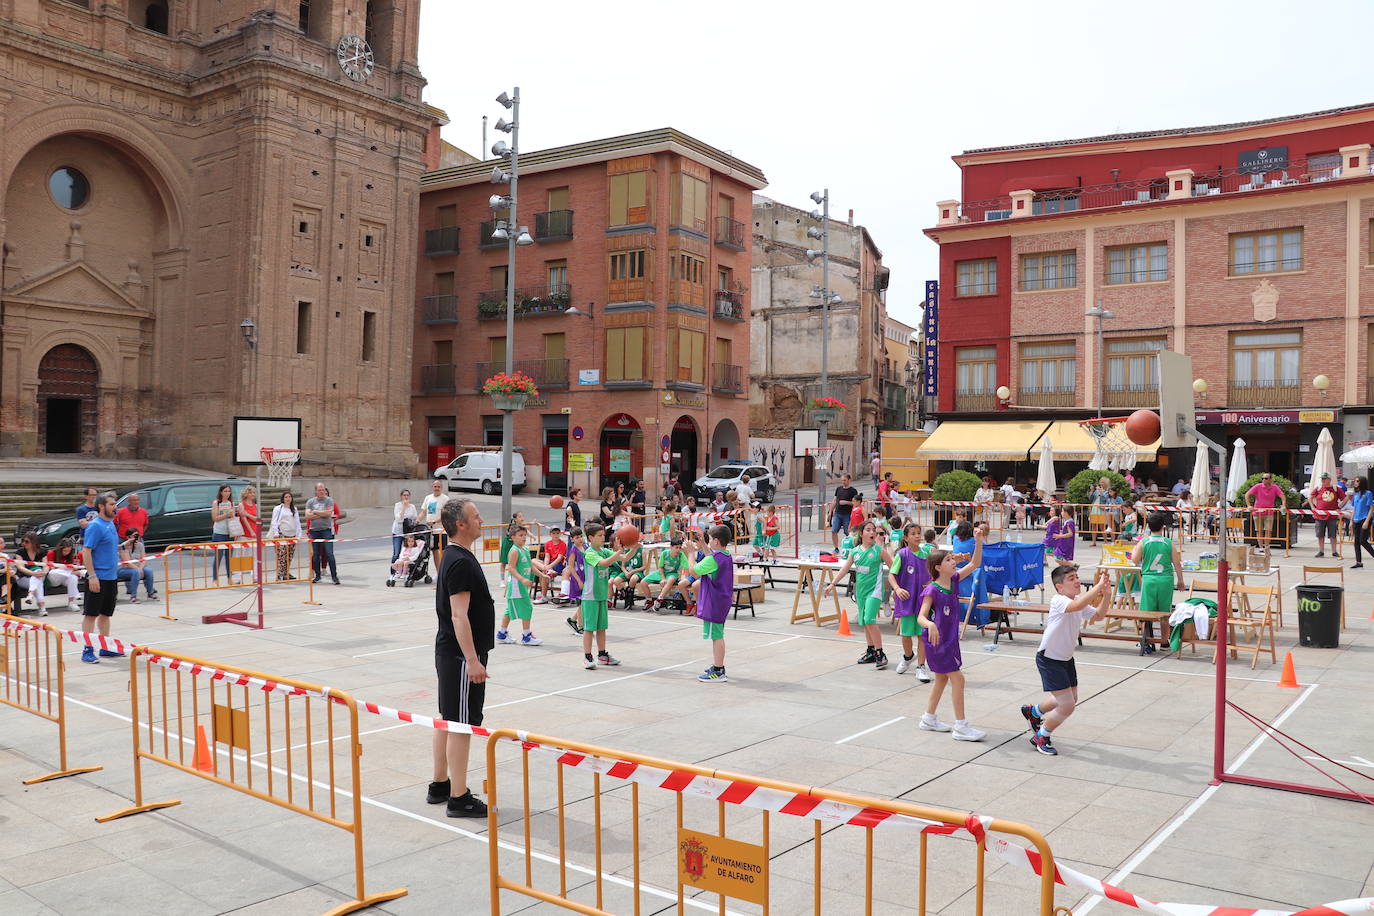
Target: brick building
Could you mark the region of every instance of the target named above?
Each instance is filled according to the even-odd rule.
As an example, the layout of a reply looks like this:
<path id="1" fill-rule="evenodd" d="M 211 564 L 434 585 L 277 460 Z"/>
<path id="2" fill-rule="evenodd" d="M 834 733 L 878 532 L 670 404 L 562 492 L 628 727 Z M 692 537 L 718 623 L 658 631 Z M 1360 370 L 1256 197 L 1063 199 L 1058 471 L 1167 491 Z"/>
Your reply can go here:
<path id="1" fill-rule="evenodd" d="M 689 480 L 720 460 L 746 458 L 750 255 L 745 224 L 752 191 L 765 185 L 759 169 L 673 129 L 663 129 L 521 154 L 517 225 L 528 225 L 535 244 L 517 248 L 514 366 L 536 379 L 541 394 L 515 416 L 515 443 L 525 457 L 528 486 L 558 493 L 574 484 L 597 487 L 638 476 L 658 487 L 664 450 L 670 467 Z M 501 414 L 479 390 L 485 379 L 504 369 L 507 247 L 489 237 L 496 218 L 488 199 L 502 190 L 488 182 L 494 161 L 436 170 L 422 177 L 421 240 L 414 325 L 413 444 L 436 467 L 446 454 L 501 444 Z M 592 455 L 596 471 L 568 476 L 569 456 Z"/>
<path id="2" fill-rule="evenodd" d="M 883 416 L 882 430 L 910 430 L 919 428 L 918 417 L 917 372 L 919 368 L 918 353 L 919 331 L 915 328 L 888 315 L 884 327 L 884 359 L 882 371 Z"/>
<path id="3" fill-rule="evenodd" d="M 940 329 L 937 413 L 943 421 L 1075 420 L 1095 415 L 1099 404 L 1108 417 L 1159 404 L 1154 352 L 1166 348 L 1190 354 L 1195 376 L 1207 385 L 1195 400 L 1201 431 L 1218 438 L 1245 438 L 1251 467 L 1304 480 L 1321 427 L 1329 426 L 1337 442 L 1368 439 L 1374 392 L 1369 354 L 1374 338 L 1374 246 L 1374 182 L 1369 153 L 1374 136 L 1374 104 L 1221 126 L 1158 131 L 974 150 L 955 157 L 962 170 L 963 200 L 938 203 L 938 224 L 926 233 L 940 245 Z M 1156 473 L 1171 478 L 1189 475 L 1192 459 L 1168 469 L 1186 456 L 1165 454 Z M 1072 423 L 1049 428 L 1057 453 L 1064 442 L 1084 451 Z M 1115 315 L 1098 326 L 1085 312 L 1097 303 Z M 1003 384 L 1012 390 L 1010 403 L 1000 402 L 995 393 Z M 1006 450 L 1034 449 L 1034 441 L 1016 442 Z M 1313 384 L 1320 375 L 1330 381 L 1326 391 Z"/>
<path id="4" fill-rule="evenodd" d="M 104 457 L 148 457 L 219 469 L 229 464 L 230 418 L 236 414 L 302 417 L 305 458 L 411 473 L 416 465 L 408 431 L 409 305 L 413 298 L 416 210 L 427 132 L 439 113 L 420 102 L 424 83 L 417 66 L 419 0 L 345 4 L 344 0 L 0 0 L 0 336 L 0 454 L 84 453 Z M 247 319 L 256 326 L 256 347 L 250 347 L 239 327 Z"/>
<path id="5" fill-rule="evenodd" d="M 814 480 L 810 459 L 791 460 L 792 429 L 817 426 L 805 405 L 820 393 L 822 316 L 820 300 L 810 294 L 823 282 L 820 258 L 808 263 L 805 252 L 820 244 L 806 236 L 807 229 L 820 224 L 801 209 L 756 194 L 753 203 L 753 300 L 749 394 L 751 451 L 785 457 L 773 465 L 785 468 L 783 485 L 796 487 Z M 868 451 L 875 449 L 884 414 L 883 376 L 886 293 L 891 271 L 882 265 L 882 253 L 865 227 L 854 223 L 831 219 L 829 285 L 840 300 L 829 308 L 828 395 L 844 401 L 848 408 L 829 426 L 829 441 L 838 447 L 832 460 L 832 474 L 866 467 Z"/>

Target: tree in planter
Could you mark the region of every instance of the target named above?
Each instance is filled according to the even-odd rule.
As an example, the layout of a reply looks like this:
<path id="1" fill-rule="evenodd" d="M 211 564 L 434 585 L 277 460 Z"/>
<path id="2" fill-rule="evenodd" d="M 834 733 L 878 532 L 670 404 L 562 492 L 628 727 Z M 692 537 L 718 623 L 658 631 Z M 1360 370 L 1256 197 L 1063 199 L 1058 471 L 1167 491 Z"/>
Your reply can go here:
<path id="1" fill-rule="evenodd" d="M 938 501 L 972 501 L 976 492 L 981 485 L 980 478 L 968 471 L 954 470 L 939 475 L 932 484 L 933 498 Z"/>
<path id="2" fill-rule="evenodd" d="M 1085 504 L 1089 502 L 1092 490 L 1103 476 L 1109 479 L 1110 485 L 1116 487 L 1119 497 L 1126 498 L 1131 492 L 1123 476 L 1115 471 L 1087 469 L 1076 474 L 1070 481 L 1066 489 L 1066 500 L 1072 504 Z"/>

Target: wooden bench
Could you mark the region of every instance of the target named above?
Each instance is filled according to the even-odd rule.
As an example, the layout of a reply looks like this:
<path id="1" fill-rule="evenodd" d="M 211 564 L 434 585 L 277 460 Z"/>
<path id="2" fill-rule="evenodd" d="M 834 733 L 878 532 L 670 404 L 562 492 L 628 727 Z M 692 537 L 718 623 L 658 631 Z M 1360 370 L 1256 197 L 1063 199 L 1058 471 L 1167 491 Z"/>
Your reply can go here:
<path id="1" fill-rule="evenodd" d="M 1011 641 L 1014 633 L 1043 634 L 1043 627 L 1036 628 L 1012 626 L 1006 615 L 1013 613 L 1048 615 L 1050 606 L 1046 603 L 1010 604 L 1000 601 L 991 601 L 977 605 L 977 608 L 1002 615 L 996 621 L 993 644 L 997 644 L 1004 632 Z M 1150 637 L 1147 642 L 1156 642 L 1162 646 L 1168 645 L 1167 628 L 1168 614 L 1121 609 L 1108 611 L 1105 620 L 1122 620 L 1140 623 L 1161 623 L 1160 632 Z M 1133 635 L 1102 631 L 1081 630 L 1078 641 L 1080 646 L 1084 637 L 1137 643 L 1144 646 L 1147 641 L 1143 627 L 1139 634 Z"/>

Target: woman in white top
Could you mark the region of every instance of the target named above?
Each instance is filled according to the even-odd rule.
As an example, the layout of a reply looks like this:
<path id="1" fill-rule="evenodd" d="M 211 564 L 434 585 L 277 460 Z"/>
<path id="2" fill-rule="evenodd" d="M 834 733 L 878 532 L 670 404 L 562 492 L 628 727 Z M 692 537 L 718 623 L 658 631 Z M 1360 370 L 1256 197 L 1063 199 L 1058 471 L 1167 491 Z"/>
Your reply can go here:
<path id="1" fill-rule="evenodd" d="M 276 556 L 278 581 L 290 580 L 295 578 L 290 572 L 296 546 L 295 539 L 300 537 L 303 528 L 299 512 L 294 506 L 294 495 L 288 490 L 283 492 L 279 504 L 274 510 L 269 530 L 269 537 L 275 541 L 274 546 Z"/>
<path id="2" fill-rule="evenodd" d="M 406 529 L 406 522 L 415 523 L 417 519 L 417 509 L 411 501 L 411 494 L 409 489 L 403 489 L 400 494 L 400 500 L 395 503 L 393 508 L 394 518 L 391 530 L 393 546 L 393 551 L 391 562 L 395 563 L 401 551 Z"/>
<path id="3" fill-rule="evenodd" d="M 227 484 L 220 487 L 216 497 L 212 504 L 212 542 L 226 542 L 234 539 L 230 532 L 230 522 L 237 517 L 237 509 L 232 498 L 232 488 Z M 230 559 L 230 551 L 226 549 L 214 549 L 213 576 L 215 586 L 219 584 L 219 570 L 222 562 L 226 576 L 230 575 L 231 568 Z"/>

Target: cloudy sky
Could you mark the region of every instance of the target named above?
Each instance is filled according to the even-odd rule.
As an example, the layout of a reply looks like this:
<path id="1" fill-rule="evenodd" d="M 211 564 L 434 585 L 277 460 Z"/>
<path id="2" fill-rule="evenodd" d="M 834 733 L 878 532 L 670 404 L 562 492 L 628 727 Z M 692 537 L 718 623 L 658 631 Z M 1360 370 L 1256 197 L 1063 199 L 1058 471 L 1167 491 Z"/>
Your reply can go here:
<path id="1" fill-rule="evenodd" d="M 761 167 L 771 183 L 763 194 L 799 206 L 819 187 L 831 188 L 832 214 L 843 219 L 849 210 L 872 232 L 892 272 L 888 311 L 902 320 L 916 321 L 923 281 L 936 275 L 937 249 L 920 231 L 934 223 L 935 200 L 958 197 L 959 179 L 951 155 L 968 148 L 1252 119 L 1374 101 L 1370 62 L 1374 4 L 1359 0 L 1314 5 L 1266 0 L 1121 3 L 893 0 L 838 3 L 699 0 L 683 6 L 579 0 L 524 0 L 501 8 L 455 0 L 423 0 L 420 65 L 429 81 L 426 100 L 449 112 L 445 139 L 476 155 L 481 143 L 481 116 L 506 113 L 492 99 L 515 84 L 522 91 L 522 149 L 533 150 L 664 126 L 677 128 Z"/>

